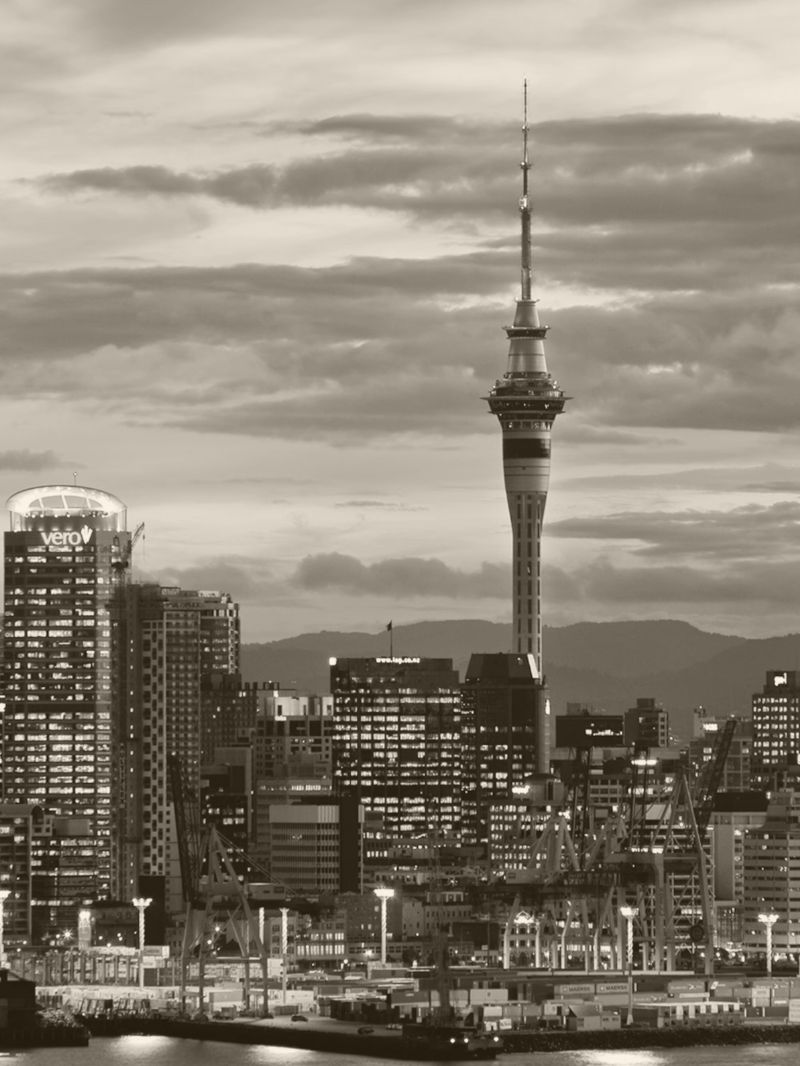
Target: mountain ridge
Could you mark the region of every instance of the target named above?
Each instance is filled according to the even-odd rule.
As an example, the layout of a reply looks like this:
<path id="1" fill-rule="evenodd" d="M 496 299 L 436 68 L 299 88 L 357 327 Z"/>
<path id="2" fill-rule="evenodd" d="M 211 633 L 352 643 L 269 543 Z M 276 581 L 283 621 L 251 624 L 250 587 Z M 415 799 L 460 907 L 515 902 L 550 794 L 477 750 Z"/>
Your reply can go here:
<path id="1" fill-rule="evenodd" d="M 760 690 L 767 669 L 800 669 L 800 634 L 761 638 L 747 638 L 703 631 L 685 622 L 671 619 L 633 622 L 583 622 L 564 627 L 544 627 L 544 647 L 547 681 L 554 712 L 563 714 L 569 701 L 583 703 L 620 714 L 640 697 L 653 697 L 669 711 L 673 728 L 683 738 L 690 736 L 692 709 L 702 704 L 710 714 L 749 714 L 752 694 Z M 282 687 L 317 693 L 329 691 L 329 658 L 388 656 L 391 650 L 398 656 L 414 655 L 452 659 L 462 678 L 471 653 L 509 651 L 511 642 L 511 625 L 480 620 L 411 623 L 375 633 L 322 631 L 260 644 L 242 645 L 242 675 L 248 681 L 276 680 Z"/>

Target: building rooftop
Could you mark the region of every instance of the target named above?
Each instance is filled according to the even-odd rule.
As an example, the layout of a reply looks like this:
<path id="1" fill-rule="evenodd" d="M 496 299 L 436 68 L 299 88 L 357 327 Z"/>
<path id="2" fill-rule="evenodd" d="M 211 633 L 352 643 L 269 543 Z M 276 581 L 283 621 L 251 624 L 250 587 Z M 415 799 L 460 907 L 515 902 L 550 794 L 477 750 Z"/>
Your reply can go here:
<path id="1" fill-rule="evenodd" d="M 25 519 L 70 517 L 107 517 L 118 516 L 116 525 L 124 529 L 127 507 L 121 500 L 107 492 L 94 488 L 75 485 L 48 485 L 32 487 L 19 491 L 8 498 L 6 505 L 11 515 L 12 530 L 21 528 Z"/>

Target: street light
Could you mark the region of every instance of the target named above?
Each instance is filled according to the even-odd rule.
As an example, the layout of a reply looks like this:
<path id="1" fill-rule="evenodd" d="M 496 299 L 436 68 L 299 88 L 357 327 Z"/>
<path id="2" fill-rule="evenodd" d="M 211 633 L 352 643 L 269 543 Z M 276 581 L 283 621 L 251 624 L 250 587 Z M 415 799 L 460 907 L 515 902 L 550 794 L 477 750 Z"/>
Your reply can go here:
<path id="1" fill-rule="evenodd" d="M 145 911 L 152 902 L 152 898 L 138 897 L 132 900 L 133 905 L 138 909 L 138 929 L 139 951 L 139 988 L 144 990 L 144 953 L 145 931 Z"/>
<path id="2" fill-rule="evenodd" d="M 81 909 L 78 914 L 77 938 L 78 944 L 78 949 L 83 952 L 87 951 L 91 946 L 92 931 L 91 927 L 92 911 L 88 909 Z"/>
<path id="3" fill-rule="evenodd" d="M 619 912 L 626 920 L 627 933 L 626 944 L 627 977 L 628 987 L 628 1007 L 626 1025 L 630 1026 L 633 1022 L 633 920 L 637 913 L 637 909 L 629 905 L 622 905 Z"/>
<path id="4" fill-rule="evenodd" d="M 387 908 L 388 900 L 394 897 L 394 889 L 386 887 L 374 888 L 374 893 L 378 898 L 380 902 L 381 914 L 381 949 L 380 960 L 382 965 L 385 965 L 387 961 Z"/>
<path id="5" fill-rule="evenodd" d="M 773 926 L 777 922 L 779 915 L 773 912 L 763 912 L 758 915 L 758 921 L 765 925 L 766 933 L 766 971 L 767 977 L 771 978 L 772 974 L 772 948 Z"/>
<path id="6" fill-rule="evenodd" d="M 285 1005 L 287 1001 L 287 977 L 288 935 L 288 921 L 289 907 L 280 907 L 281 921 L 280 940 L 282 963 L 282 973 L 281 977 L 282 987 L 282 1003 Z"/>
<path id="7" fill-rule="evenodd" d="M 4 889 L 0 889 L 0 967 L 6 967 L 6 960 L 4 944 L 4 907 L 5 901 L 9 898 L 11 894 L 10 890 Z"/>

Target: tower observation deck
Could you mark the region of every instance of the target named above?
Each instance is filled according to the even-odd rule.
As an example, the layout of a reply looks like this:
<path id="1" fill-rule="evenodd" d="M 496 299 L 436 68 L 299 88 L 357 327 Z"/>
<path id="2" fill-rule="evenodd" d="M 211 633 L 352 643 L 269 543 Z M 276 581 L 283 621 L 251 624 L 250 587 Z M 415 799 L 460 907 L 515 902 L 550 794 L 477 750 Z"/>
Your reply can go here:
<path id="1" fill-rule="evenodd" d="M 547 369 L 544 346 L 548 327 L 540 325 L 536 300 L 532 298 L 532 275 L 531 212 L 528 189 L 530 165 L 528 154 L 527 83 L 524 90 L 522 193 L 519 202 L 521 229 L 521 295 L 517 301 L 514 325 L 505 328 L 509 341 L 508 365 L 505 375 L 496 381 L 486 398 L 491 412 L 498 417 L 502 429 L 504 478 L 513 534 L 513 650 L 518 654 L 533 655 L 538 677 L 542 676 L 541 571 L 541 536 L 550 475 L 551 431 L 555 417 L 563 411 L 567 398 Z"/>

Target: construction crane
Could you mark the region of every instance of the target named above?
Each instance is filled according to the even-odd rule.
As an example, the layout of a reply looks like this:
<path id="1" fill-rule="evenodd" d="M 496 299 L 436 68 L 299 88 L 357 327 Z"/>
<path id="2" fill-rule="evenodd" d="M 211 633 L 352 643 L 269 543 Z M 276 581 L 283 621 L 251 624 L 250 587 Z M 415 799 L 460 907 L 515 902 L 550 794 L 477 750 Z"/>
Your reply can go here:
<path id="1" fill-rule="evenodd" d="M 121 545 L 119 536 L 115 535 L 112 541 L 112 555 L 111 564 L 113 573 L 120 578 L 130 565 L 133 550 L 139 539 L 144 536 L 145 528 L 145 523 L 141 522 L 136 528 L 132 535 Z"/>
<path id="2" fill-rule="evenodd" d="M 739 723 L 736 717 L 728 717 L 721 731 L 717 735 L 710 759 L 704 768 L 704 772 L 699 779 L 695 802 L 695 817 L 701 838 L 705 836 L 713 809 L 715 798 L 721 784 L 725 766 L 733 738 Z"/>

